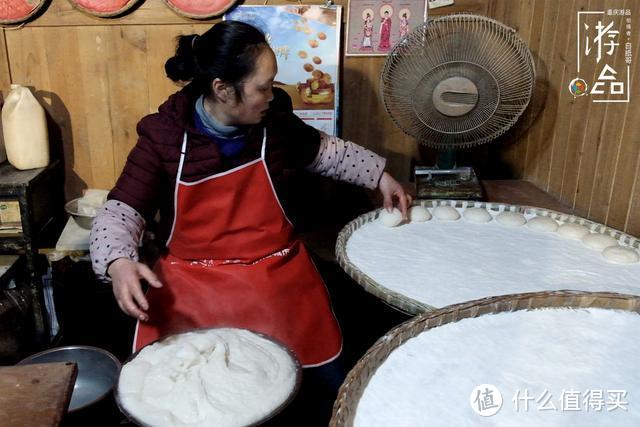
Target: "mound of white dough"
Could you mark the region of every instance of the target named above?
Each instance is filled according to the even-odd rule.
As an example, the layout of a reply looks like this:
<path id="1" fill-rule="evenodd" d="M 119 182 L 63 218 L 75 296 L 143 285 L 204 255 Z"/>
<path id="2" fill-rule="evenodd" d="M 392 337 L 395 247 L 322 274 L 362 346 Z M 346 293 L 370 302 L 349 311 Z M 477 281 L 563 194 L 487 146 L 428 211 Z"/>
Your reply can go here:
<path id="1" fill-rule="evenodd" d="M 460 215 L 458 211 L 454 207 L 450 206 L 438 206 L 433 209 L 433 215 L 436 219 L 440 220 L 449 221 L 455 221 L 460 219 Z"/>
<path id="2" fill-rule="evenodd" d="M 486 209 L 482 208 L 472 207 L 473 208 L 468 208 L 464 210 L 463 215 L 464 219 L 470 222 L 479 223 L 486 223 L 491 221 L 492 217 Z"/>
<path id="3" fill-rule="evenodd" d="M 408 212 L 408 218 L 410 222 L 424 222 L 430 220 L 432 216 L 428 209 L 422 206 L 412 206 Z"/>
<path id="4" fill-rule="evenodd" d="M 496 216 L 496 221 L 503 225 L 514 227 L 520 226 L 524 225 L 527 221 L 524 215 L 520 213 L 514 212 L 504 211 L 506 212 L 502 212 Z"/>
<path id="5" fill-rule="evenodd" d="M 269 414 L 287 399 L 295 387 L 296 375 L 296 364 L 288 352 L 273 342 L 247 330 L 228 328 L 221 328 L 181 334 L 143 348 L 132 360 L 123 366 L 118 383 L 118 393 L 122 407 L 138 420 L 153 427 L 167 427 L 244 426 L 260 420 Z"/>
<path id="6" fill-rule="evenodd" d="M 393 208 L 392 212 L 388 212 L 386 209 L 382 209 L 379 215 L 379 219 L 384 226 L 390 227 L 394 227 L 398 225 L 403 221 L 403 217 L 401 212 L 398 208 Z"/>

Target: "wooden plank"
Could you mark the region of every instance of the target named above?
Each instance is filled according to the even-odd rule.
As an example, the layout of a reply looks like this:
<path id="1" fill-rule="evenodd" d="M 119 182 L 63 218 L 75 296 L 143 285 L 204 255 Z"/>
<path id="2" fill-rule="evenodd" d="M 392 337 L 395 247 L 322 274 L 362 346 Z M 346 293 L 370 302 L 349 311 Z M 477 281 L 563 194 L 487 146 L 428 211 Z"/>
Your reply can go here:
<path id="1" fill-rule="evenodd" d="M 578 186 L 578 175 L 583 159 L 583 153 L 585 146 L 585 141 L 588 137 L 586 131 L 585 120 L 595 108 L 590 100 L 583 97 L 575 100 L 571 109 L 571 116 L 568 135 L 565 162 L 563 170 L 562 183 L 561 199 L 575 207 L 580 215 L 586 214 L 586 209 L 575 205 L 576 196 L 581 190 Z M 590 59 L 588 60 L 581 60 L 581 68 L 578 76 L 583 78 L 588 82 L 593 82 L 596 77 L 596 73 L 599 72 L 595 64 L 595 60 Z M 592 0 L 585 4 L 580 5 L 573 10 L 596 10 L 600 2 L 596 0 Z"/>
<path id="2" fill-rule="evenodd" d="M 548 190 L 550 194 L 561 197 L 566 160 L 569 134 L 569 126 L 571 119 L 573 105 L 577 100 L 564 88 L 558 92 L 558 106 L 553 135 L 551 165 L 550 165 Z M 562 84 L 571 79 L 569 77 L 575 75 L 576 71 L 576 37 L 575 30 L 577 23 L 577 12 L 580 8 L 584 8 L 588 5 L 586 0 L 574 0 L 570 9 L 572 13 L 566 30 L 569 35 L 567 38 L 567 43 L 564 50 L 560 51 L 559 58 L 563 65 Z"/>
<path id="3" fill-rule="evenodd" d="M 9 63 L 9 59 L 7 54 L 6 35 L 5 35 L 7 30 L 3 29 L 0 35 L 0 93 L 3 97 L 3 99 L 6 98 L 11 82 L 11 76 Z M 2 138 L 1 131 L 0 133 L 0 138 Z"/>
<path id="4" fill-rule="evenodd" d="M 567 91 L 566 81 L 568 77 L 567 70 L 567 58 L 571 32 L 567 30 L 566 25 L 570 25 L 575 16 L 575 10 L 568 7 L 560 7 L 556 28 L 554 41 L 550 51 L 545 58 L 549 68 L 549 90 L 545 109 L 542 121 L 543 132 L 542 137 L 547 145 L 538 167 L 537 182 L 544 183 L 543 187 L 546 191 L 550 191 L 552 184 L 552 176 L 554 157 L 560 147 L 554 136 L 557 131 L 565 123 L 560 121 L 560 116 L 563 112 L 560 108 L 560 94 Z M 558 195 L 559 191 L 553 192 Z"/>
<path id="5" fill-rule="evenodd" d="M 113 74 L 109 64 L 117 60 L 116 55 L 113 30 L 108 27 L 81 27 L 77 29 L 79 49 L 82 53 L 78 62 L 83 78 L 82 91 L 85 99 L 84 110 L 87 135 L 87 140 L 74 139 L 74 148 L 76 153 L 82 152 L 87 154 L 89 160 L 87 165 L 76 163 L 75 168 L 80 176 L 90 177 L 91 186 L 95 188 L 109 188 L 115 180 L 113 150 L 114 143 L 113 134 L 114 127 L 118 125 L 113 119 L 114 110 L 112 98 L 114 94 L 110 92 L 112 79 L 122 80 L 123 76 L 118 73 Z"/>
<path id="6" fill-rule="evenodd" d="M 557 20 L 560 7 L 558 3 L 552 0 L 542 2 L 538 0 L 535 5 L 534 13 L 531 18 L 533 23 L 531 31 L 532 35 L 529 47 L 532 52 L 536 68 L 537 75 L 533 94 L 529 107 L 532 124 L 527 135 L 527 146 L 523 176 L 540 186 L 545 186 L 546 182 L 541 182 L 538 178 L 538 169 L 544 152 L 547 147 L 548 140 L 543 139 L 544 124 L 543 116 L 549 88 L 549 70 L 545 60 L 546 52 L 551 52 Z"/>
<path id="7" fill-rule="evenodd" d="M 577 191 L 574 203 L 578 212 L 583 216 L 588 216 L 593 191 L 594 181 L 597 172 L 598 160 L 602 151 L 615 152 L 615 145 L 611 143 L 610 135 L 606 120 L 607 110 L 613 110 L 618 113 L 624 110 L 624 104 L 595 103 L 590 100 L 589 120 L 581 125 L 585 128 L 580 167 L 577 173 Z M 620 58 L 624 64 L 624 53 L 622 49 L 617 49 L 613 57 L 606 55 L 606 46 L 603 46 L 603 56 L 600 63 L 595 65 L 594 81 L 602 70 L 605 64 L 611 64 L 615 69 L 620 63 Z M 614 6 L 610 3 L 606 4 L 603 0 L 599 0 L 595 5 L 590 4 L 591 10 L 605 10 Z M 612 21 L 617 25 L 622 22 L 622 18 L 607 17 L 606 15 L 601 18 L 603 22 L 608 23 Z M 620 7 L 624 5 L 618 0 L 614 0 L 615 6 Z M 588 60 L 596 62 L 593 55 Z"/>
<path id="8" fill-rule="evenodd" d="M 640 146 L 638 142 L 638 135 L 640 131 L 640 109 L 631 107 L 631 102 L 622 123 L 623 130 L 620 137 L 621 141 L 615 166 L 612 169 L 613 181 L 611 185 L 609 207 L 606 220 L 612 227 L 627 230 L 635 229 L 635 235 L 640 235 L 636 220 L 638 204 L 640 204 L 640 197 L 637 193 L 640 186 Z M 630 96 L 633 104 L 640 96 L 640 87 L 637 75 L 640 69 L 636 59 L 640 53 L 640 43 L 636 43 L 633 49 L 633 59 L 631 73 L 631 91 Z M 638 40 L 640 33 L 640 28 L 632 28 L 633 39 Z"/>
<path id="9" fill-rule="evenodd" d="M 512 28 L 514 28 L 527 46 L 530 46 L 529 40 L 531 32 L 532 21 L 531 17 L 535 4 L 535 0 L 531 0 L 516 2 L 505 0 L 497 0 L 492 9 L 497 13 L 501 13 L 501 16 L 493 16 L 493 18 Z M 513 178 L 521 178 L 524 173 L 524 163 L 526 155 L 527 145 L 526 129 L 530 124 L 531 116 L 525 113 L 517 125 L 518 130 L 515 134 L 510 133 L 509 137 L 518 137 L 518 139 L 512 139 L 506 142 L 502 137 L 503 145 L 503 159 L 511 166 Z M 520 132 L 524 130 L 524 135 Z M 501 6 L 499 3 L 505 3 Z"/>
<path id="10" fill-rule="evenodd" d="M 0 417 L 4 426 L 29 426 L 54 427 L 59 425 L 70 401 L 77 373 L 77 364 L 69 362 L 51 363 L 0 367 Z"/>
<path id="11" fill-rule="evenodd" d="M 622 138 L 622 133 L 628 117 L 631 103 L 608 103 L 600 105 L 606 106 L 605 118 L 601 127 L 601 134 L 599 138 L 598 154 L 594 168 L 592 189 L 588 203 L 589 210 L 588 217 L 599 222 L 606 223 L 610 205 L 616 168 L 616 164 L 620 161 L 619 157 L 624 140 Z M 619 39 L 622 43 L 616 50 L 615 59 L 608 61 L 622 76 L 627 74 L 624 58 L 624 43 L 626 39 L 624 35 L 624 17 L 619 17 L 612 19 L 607 19 L 607 22 L 613 21 L 621 33 Z M 619 183 L 617 193 L 630 195 L 632 184 L 628 177 Z M 605 10 L 620 7 L 620 1 L 610 1 L 605 4 Z M 624 9 L 630 8 L 630 0 L 626 0 L 623 5 Z"/>

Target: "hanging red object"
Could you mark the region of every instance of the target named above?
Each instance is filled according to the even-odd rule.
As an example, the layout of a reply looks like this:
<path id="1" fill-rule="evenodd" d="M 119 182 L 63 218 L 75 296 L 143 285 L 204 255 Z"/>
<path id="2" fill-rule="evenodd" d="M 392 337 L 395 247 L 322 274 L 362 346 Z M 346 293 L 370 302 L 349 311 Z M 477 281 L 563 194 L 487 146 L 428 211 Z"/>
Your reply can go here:
<path id="1" fill-rule="evenodd" d="M 124 13 L 137 3 L 140 0 L 69 0 L 72 5 L 77 9 L 83 12 L 94 16 L 103 17 L 111 17 L 118 16 Z"/>
<path id="2" fill-rule="evenodd" d="M 2 0 L 0 8 L 0 24 L 14 24 L 21 23 L 26 21 L 38 12 L 45 3 L 45 0 Z"/>
<path id="3" fill-rule="evenodd" d="M 190 18 L 197 19 L 206 19 L 215 17 L 221 15 L 231 7 L 235 2 L 235 0 L 164 0 L 167 5 L 175 12 L 180 15 Z"/>

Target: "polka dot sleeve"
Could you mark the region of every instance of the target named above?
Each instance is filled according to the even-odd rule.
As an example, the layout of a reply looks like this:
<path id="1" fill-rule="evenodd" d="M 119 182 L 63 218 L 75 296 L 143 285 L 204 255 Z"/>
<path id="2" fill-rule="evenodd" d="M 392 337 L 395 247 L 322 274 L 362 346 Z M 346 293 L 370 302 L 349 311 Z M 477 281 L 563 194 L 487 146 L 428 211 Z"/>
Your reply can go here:
<path id="1" fill-rule="evenodd" d="M 99 280 L 109 281 L 106 270 L 110 263 L 119 258 L 127 258 L 138 262 L 138 248 L 146 222 L 137 211 L 128 205 L 118 200 L 108 200 L 98 213 L 97 217 L 94 219 L 90 235 L 90 253 L 93 269 Z"/>
<path id="2" fill-rule="evenodd" d="M 386 159 L 367 149 L 354 143 L 320 132 L 320 149 L 315 159 L 307 168 L 310 172 L 317 173 L 338 180 L 351 183 L 371 189 L 376 189 L 386 163 Z"/>

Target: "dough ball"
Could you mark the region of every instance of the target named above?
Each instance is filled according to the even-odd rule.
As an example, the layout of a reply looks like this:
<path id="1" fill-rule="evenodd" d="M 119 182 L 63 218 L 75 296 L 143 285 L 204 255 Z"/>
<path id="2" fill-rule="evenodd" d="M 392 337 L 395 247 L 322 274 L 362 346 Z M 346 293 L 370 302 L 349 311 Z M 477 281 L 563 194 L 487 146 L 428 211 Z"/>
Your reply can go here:
<path id="1" fill-rule="evenodd" d="M 618 241 L 610 235 L 599 233 L 592 233 L 585 235 L 582 239 L 582 243 L 589 248 L 601 251 L 609 247 L 618 245 Z"/>
<path id="2" fill-rule="evenodd" d="M 323 40 L 325 40 L 327 37 L 325 33 L 323 32 L 319 32 L 317 35 L 318 39 Z"/>
<path id="3" fill-rule="evenodd" d="M 531 228 L 532 230 L 540 232 L 553 232 L 557 231 L 558 227 L 558 223 L 556 221 L 548 217 L 538 216 L 531 219 L 527 222 L 527 226 Z"/>
<path id="4" fill-rule="evenodd" d="M 496 216 L 496 221 L 503 225 L 513 227 L 520 226 L 524 225 L 527 221 L 524 215 L 516 212 L 504 211 Z"/>
<path id="5" fill-rule="evenodd" d="M 463 217 L 468 221 L 474 223 L 487 223 L 491 221 L 492 217 L 490 213 L 485 209 L 483 208 L 471 207 L 473 208 L 467 208 L 463 213 Z"/>
<path id="6" fill-rule="evenodd" d="M 574 223 L 567 223 L 560 226 L 557 231 L 560 235 L 566 238 L 571 239 L 580 240 L 584 237 L 589 233 L 589 229 L 582 225 Z"/>
<path id="7" fill-rule="evenodd" d="M 315 69 L 317 70 L 313 70 L 312 75 L 313 79 L 318 80 L 322 79 L 323 75 L 323 73 L 321 70 Z"/>
<path id="8" fill-rule="evenodd" d="M 298 52 L 298 56 L 303 59 L 307 58 L 308 55 L 306 51 L 299 50 L 301 51 Z"/>
<path id="9" fill-rule="evenodd" d="M 438 219 L 438 220 L 453 221 L 460 219 L 460 215 L 458 211 L 454 207 L 450 206 L 436 206 L 432 212 L 434 217 Z"/>
<path id="10" fill-rule="evenodd" d="M 422 206 L 414 206 L 408 209 L 408 217 L 411 222 L 424 222 L 430 220 L 432 217 L 428 209 Z"/>
<path id="11" fill-rule="evenodd" d="M 384 207 L 380 212 L 379 219 L 384 226 L 390 227 L 394 227 L 400 224 L 403 219 L 401 211 L 397 208 L 393 208 L 393 210 L 390 214 Z"/>
<path id="12" fill-rule="evenodd" d="M 322 63 L 322 59 L 319 57 L 318 56 L 314 56 L 312 60 L 315 64 L 320 64 Z"/>
<path id="13" fill-rule="evenodd" d="M 602 254 L 607 261 L 618 264 L 630 264 L 638 262 L 640 258 L 637 251 L 631 248 L 618 246 L 612 246 L 614 247 L 609 247 L 603 250 Z"/>
<path id="14" fill-rule="evenodd" d="M 312 39 L 308 41 L 309 46 L 312 48 L 317 48 L 319 44 L 317 40 L 313 39 Z"/>
<path id="15" fill-rule="evenodd" d="M 305 71 L 310 72 L 312 72 L 314 70 L 314 66 L 313 65 L 309 63 L 305 63 L 303 67 Z"/>

